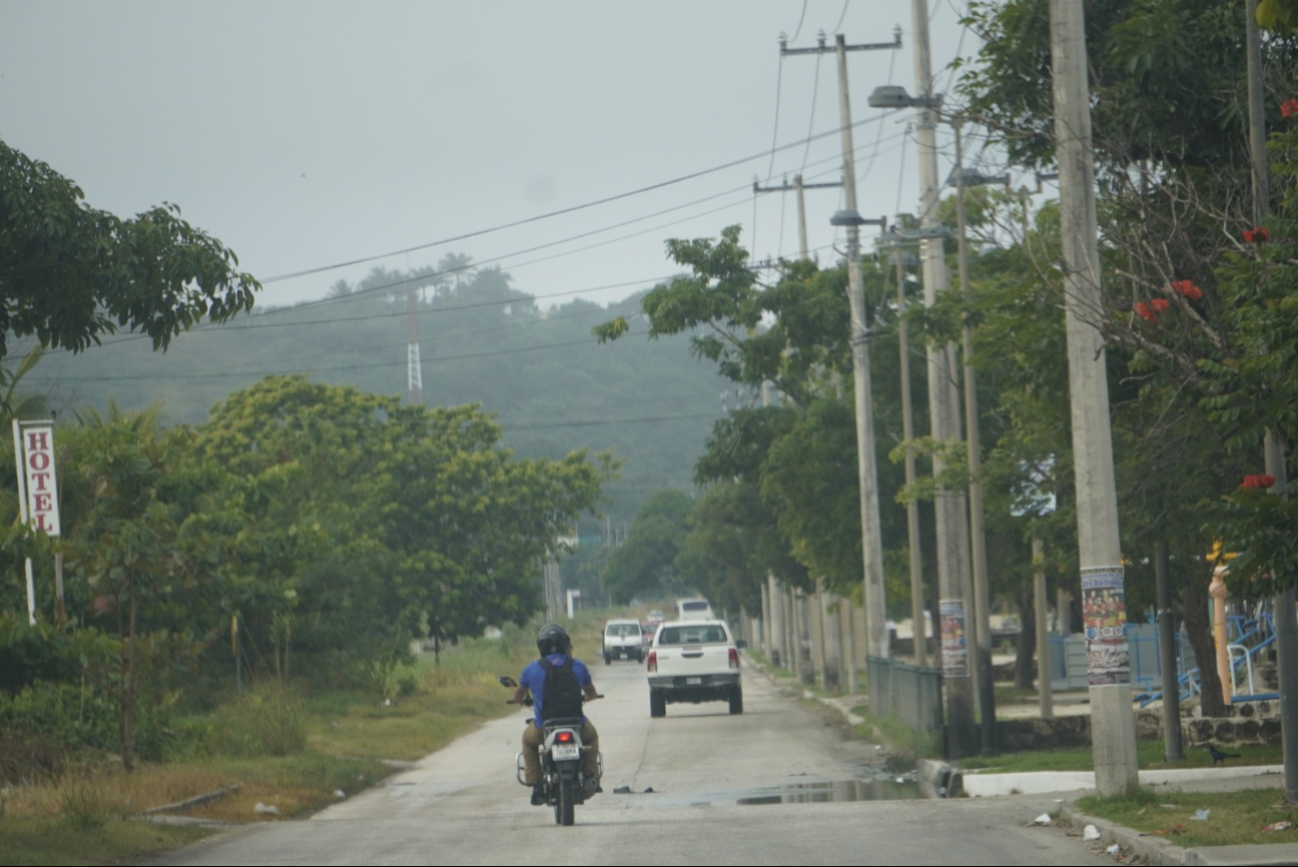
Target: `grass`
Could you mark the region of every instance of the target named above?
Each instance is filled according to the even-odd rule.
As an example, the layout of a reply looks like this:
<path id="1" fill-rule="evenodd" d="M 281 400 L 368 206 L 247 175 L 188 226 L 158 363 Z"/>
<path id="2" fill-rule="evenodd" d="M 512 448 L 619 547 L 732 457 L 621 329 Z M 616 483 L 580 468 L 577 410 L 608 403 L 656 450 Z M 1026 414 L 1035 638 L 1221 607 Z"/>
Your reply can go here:
<path id="1" fill-rule="evenodd" d="M 140 763 L 132 774 L 107 757 L 77 764 L 73 772 L 7 790 L 0 808 L 0 865 L 105 863 L 162 851 L 189 843 L 212 831 L 204 828 L 159 826 L 136 819 L 147 809 L 237 785 L 238 790 L 180 814 L 240 824 L 306 816 L 338 800 L 337 791 L 349 797 L 393 772 L 381 760 L 415 760 L 435 751 L 486 720 L 517 711 L 503 702 L 510 693 L 497 682 L 497 675 L 518 676 L 525 664 L 537 655 L 531 629 L 506 629 L 501 639 L 474 639 L 443 652 L 439 663 L 427 655 L 393 674 L 393 682 L 413 677 L 416 690 L 391 703 L 379 702 L 371 692 L 328 691 L 280 704 L 288 729 L 297 724 L 304 735 L 301 744 L 277 731 L 274 743 L 294 745 L 287 755 L 247 755 L 249 739 L 209 738 L 208 750 L 225 743 L 230 751 L 224 755 L 199 750 L 163 763 Z M 568 627 L 579 658 L 598 657 L 601 627 L 609 612 L 584 612 Z M 193 726 L 235 726 L 241 717 L 256 722 L 253 733 L 262 733 L 266 703 L 233 703 L 220 709 L 210 718 L 182 721 Z M 278 816 L 253 812 L 258 803 L 275 806 Z"/>
<path id="2" fill-rule="evenodd" d="M 1262 832 L 1261 828 L 1284 819 L 1298 823 L 1298 805 L 1284 803 L 1282 793 L 1277 790 L 1248 790 L 1233 792 L 1226 797 L 1219 793 L 1167 793 L 1143 789 L 1130 796 L 1107 798 L 1090 796 L 1079 799 L 1076 804 L 1079 810 L 1142 832 L 1172 840 L 1176 845 L 1190 848 L 1227 845 L 1285 843 L 1298 842 L 1298 827 L 1279 832 Z M 1207 809 L 1211 812 L 1206 822 L 1193 819 L 1198 809 Z"/>
<path id="3" fill-rule="evenodd" d="M 922 733 L 893 714 L 884 716 L 871 713 L 867 705 L 859 705 L 852 708 L 852 712 L 864 718 L 864 723 L 854 727 L 854 734 L 874 742 L 884 742 L 891 747 L 893 755 L 912 760 L 920 758 L 941 758 L 942 752 L 940 737 L 937 733 Z"/>
<path id="4" fill-rule="evenodd" d="M 1093 755 L 1090 747 L 1004 753 L 994 756 L 980 756 L 963 759 L 959 763 L 962 769 L 996 773 L 1012 773 L 1038 771 L 1093 771 Z M 1171 763 L 1164 761 L 1164 744 L 1161 739 L 1137 741 L 1138 767 L 1143 770 L 1208 767 L 1213 764 L 1205 748 L 1186 748 L 1184 760 Z M 1282 762 L 1282 748 L 1278 745 L 1245 745 L 1229 748 L 1229 752 L 1241 754 L 1241 758 L 1227 760 L 1230 765 L 1254 765 L 1277 764 Z"/>

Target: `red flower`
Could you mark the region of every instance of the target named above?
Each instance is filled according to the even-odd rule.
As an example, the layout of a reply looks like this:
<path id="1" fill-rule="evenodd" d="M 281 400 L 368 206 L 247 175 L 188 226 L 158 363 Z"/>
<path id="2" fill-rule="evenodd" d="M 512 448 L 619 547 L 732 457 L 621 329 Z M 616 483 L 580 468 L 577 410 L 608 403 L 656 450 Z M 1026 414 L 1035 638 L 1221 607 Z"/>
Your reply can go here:
<path id="1" fill-rule="evenodd" d="M 1197 300 L 1203 298 L 1203 292 L 1190 280 L 1173 281 L 1171 285 L 1172 290 L 1181 295 L 1192 300 Z"/>
<path id="2" fill-rule="evenodd" d="M 1262 244 L 1269 241 L 1269 232 L 1266 228 L 1257 227 L 1243 232 L 1243 237 L 1246 243 L 1251 243 Z M 1298 105 L 1298 100 L 1291 100 L 1291 101 Z"/>
<path id="3" fill-rule="evenodd" d="M 1156 298 L 1151 301 L 1150 304 L 1155 313 L 1160 313 L 1166 311 L 1170 306 L 1170 302 L 1164 298 Z"/>
<path id="4" fill-rule="evenodd" d="M 1248 475 L 1244 477 L 1242 487 L 1248 489 L 1268 489 L 1275 485 L 1276 479 L 1273 475 L 1265 474 L 1259 475 Z"/>
<path id="5" fill-rule="evenodd" d="M 1298 113 L 1298 99 L 1290 99 L 1281 104 L 1280 108 L 1282 117 L 1287 118 L 1291 117 Z"/>
<path id="6" fill-rule="evenodd" d="M 1147 302 L 1142 301 L 1135 304 L 1135 313 L 1142 318 L 1152 323 L 1156 321 L 1157 315 L 1151 308 Z"/>

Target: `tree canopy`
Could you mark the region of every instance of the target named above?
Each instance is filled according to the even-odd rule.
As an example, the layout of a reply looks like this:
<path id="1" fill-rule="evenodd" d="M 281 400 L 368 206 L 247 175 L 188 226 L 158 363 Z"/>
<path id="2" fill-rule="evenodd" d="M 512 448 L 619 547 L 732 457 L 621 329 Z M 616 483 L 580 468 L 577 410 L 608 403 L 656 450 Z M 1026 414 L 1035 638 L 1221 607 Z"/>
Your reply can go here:
<path id="1" fill-rule="evenodd" d="M 155 349 L 166 348 L 174 336 L 204 319 L 221 322 L 251 308 L 260 285 L 250 274 L 237 272 L 237 256 L 217 240 L 181 219 L 179 207 L 166 203 L 127 220 L 85 204 L 81 188 L 49 167 L 0 141 L 0 291 L 0 360 L 6 355 L 9 337 L 34 335 L 46 346 L 82 351 L 120 326 L 147 333 Z"/>

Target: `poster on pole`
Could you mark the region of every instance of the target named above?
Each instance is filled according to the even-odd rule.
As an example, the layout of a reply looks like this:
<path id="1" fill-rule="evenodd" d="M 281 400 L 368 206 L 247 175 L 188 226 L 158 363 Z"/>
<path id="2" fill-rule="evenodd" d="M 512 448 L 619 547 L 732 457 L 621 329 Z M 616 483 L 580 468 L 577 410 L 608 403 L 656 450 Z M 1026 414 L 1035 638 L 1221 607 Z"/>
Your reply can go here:
<path id="1" fill-rule="evenodd" d="M 943 676 L 947 678 L 970 677 L 965 605 L 963 600 L 941 600 L 939 608 L 940 612 L 940 636 L 941 640 Z"/>
<path id="2" fill-rule="evenodd" d="M 1121 566 L 1085 568 L 1081 570 L 1082 609 L 1087 648 L 1087 663 L 1088 685 L 1095 686 L 1130 683 L 1129 651 L 1125 631 L 1126 618 L 1125 607 L 1124 573 Z"/>

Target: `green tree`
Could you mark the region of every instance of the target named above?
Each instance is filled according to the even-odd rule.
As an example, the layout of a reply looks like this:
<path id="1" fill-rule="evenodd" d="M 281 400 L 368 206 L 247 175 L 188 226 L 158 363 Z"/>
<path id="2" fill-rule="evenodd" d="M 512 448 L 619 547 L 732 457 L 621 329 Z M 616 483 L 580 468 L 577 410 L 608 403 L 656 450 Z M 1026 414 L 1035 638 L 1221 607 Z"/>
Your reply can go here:
<path id="1" fill-rule="evenodd" d="M 6 354 L 10 336 L 36 335 L 44 346 L 83 350 L 120 326 L 139 330 L 151 337 L 154 349 L 166 348 L 174 336 L 205 318 L 219 323 L 251 308 L 259 285 L 250 274 L 236 272 L 237 256 L 213 238 L 182 220 L 175 205 L 159 206 L 126 220 L 84 204 L 82 190 L 44 163 L 33 160 L 0 141 L 0 263 L 0 359 Z"/>
<path id="2" fill-rule="evenodd" d="M 631 526 L 626 541 L 610 556 L 601 578 L 614 604 L 626 604 L 637 597 L 649 598 L 667 591 L 683 589 L 676 567 L 676 561 L 689 530 L 689 514 L 693 504 L 692 499 L 682 491 L 670 489 L 656 492 L 646 499 Z"/>

